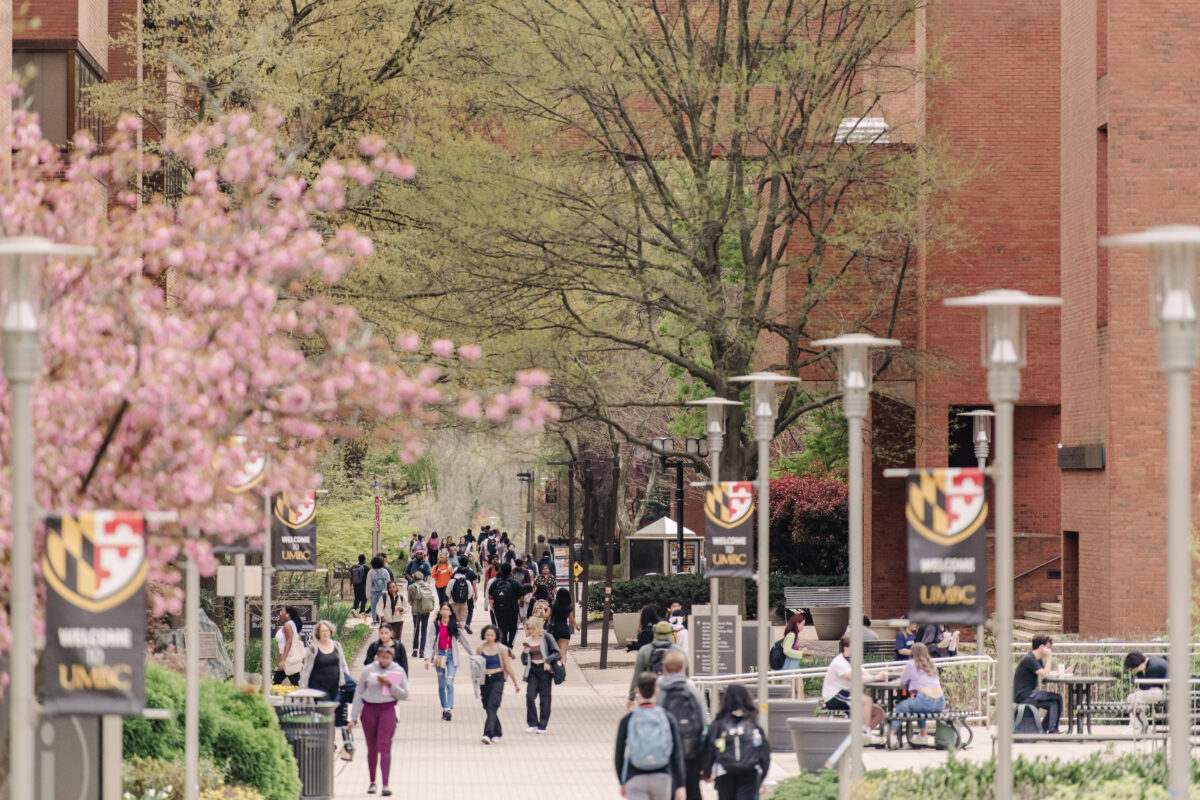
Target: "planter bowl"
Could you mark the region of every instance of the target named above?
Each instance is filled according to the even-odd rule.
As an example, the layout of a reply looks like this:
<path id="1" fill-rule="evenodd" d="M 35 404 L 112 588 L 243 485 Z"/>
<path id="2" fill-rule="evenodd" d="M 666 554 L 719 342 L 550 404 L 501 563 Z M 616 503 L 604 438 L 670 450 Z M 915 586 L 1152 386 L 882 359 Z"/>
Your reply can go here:
<path id="1" fill-rule="evenodd" d="M 850 720 L 846 718 L 808 717 L 794 717 L 787 719 L 786 724 L 800 769 L 816 772 L 824 768 L 825 763 L 850 732 Z"/>
<path id="2" fill-rule="evenodd" d="M 788 719 L 794 717 L 813 718 L 820 705 L 820 701 L 816 699 L 806 700 L 799 700 L 787 699 L 779 700 L 771 699 L 769 703 L 769 729 L 767 733 L 772 752 L 794 752 L 794 744 L 788 728 Z"/>
<path id="3" fill-rule="evenodd" d="M 810 609 L 817 638 L 822 641 L 833 640 L 839 640 L 846 632 L 849 622 L 849 606 L 829 606 L 827 607 L 815 607 Z"/>

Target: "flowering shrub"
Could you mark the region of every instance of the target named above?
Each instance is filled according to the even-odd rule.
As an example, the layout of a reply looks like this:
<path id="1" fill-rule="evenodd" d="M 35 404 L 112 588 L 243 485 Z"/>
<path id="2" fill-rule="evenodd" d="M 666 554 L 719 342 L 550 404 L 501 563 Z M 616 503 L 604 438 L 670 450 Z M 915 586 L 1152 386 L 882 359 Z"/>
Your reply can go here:
<path id="1" fill-rule="evenodd" d="M 848 572 L 848 493 L 846 485 L 837 479 L 825 477 L 800 477 L 784 474 L 770 482 L 770 540 L 773 571 L 829 575 L 840 575 Z"/>
<path id="2" fill-rule="evenodd" d="M 548 377 L 536 371 L 519 374 L 515 386 L 490 396 L 447 393 L 446 369 L 482 356 L 477 346 L 437 340 L 424 350 L 419 336 L 405 333 L 393 345 L 373 338 L 352 310 L 323 297 L 319 290 L 373 252 L 369 238 L 328 221 L 354 193 L 383 176 L 411 180 L 413 168 L 374 139 L 360 141 L 361 157 L 327 162 L 310 182 L 292 173 L 277 135 L 282 119 L 268 111 L 257 128 L 248 114 L 236 113 L 162 141 L 161 153 L 189 177 L 179 201 L 141 200 L 136 181 L 162 164 L 136 147 L 136 120 L 123 121 L 102 154 L 84 132 L 76 135 L 68 156 L 42 138 L 35 116 L 18 112 L 0 136 L 0 147 L 12 157 L 0 164 L 0 236 L 36 236 L 97 248 L 94 259 L 47 259 L 39 279 L 49 311 L 42 317 L 42 375 L 35 389 L 35 500 L 42 509 L 71 511 L 104 508 L 178 511 L 179 527 L 150 533 L 149 546 L 152 614 L 179 611 L 178 573 L 168 565 L 182 549 L 195 558 L 203 575 L 216 568 L 208 540 L 181 540 L 178 530 L 192 526 L 221 537 L 258 533 L 261 511 L 255 499 L 223 496 L 221 487 L 254 454 L 269 454 L 271 467 L 265 485 L 270 492 L 306 492 L 321 483 L 314 470 L 321 438 L 343 431 L 351 420 L 371 419 L 410 461 L 421 455 L 423 432 L 445 412 L 533 430 L 558 413 L 534 392 Z M 10 480 L 7 462 L 0 467 L 0 596 L 8 590 Z M 8 453 L 8 400 L 0 386 L 0 453 Z M 0 650 L 8 646 L 8 620 L 0 610 Z"/>

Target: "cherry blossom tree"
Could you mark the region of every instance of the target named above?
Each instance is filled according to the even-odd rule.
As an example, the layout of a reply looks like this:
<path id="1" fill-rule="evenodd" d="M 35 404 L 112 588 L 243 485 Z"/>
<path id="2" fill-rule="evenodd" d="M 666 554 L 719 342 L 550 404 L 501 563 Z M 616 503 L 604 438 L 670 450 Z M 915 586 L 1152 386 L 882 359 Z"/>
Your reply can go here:
<path id="1" fill-rule="evenodd" d="M 394 344 L 377 340 L 350 309 L 322 297 L 321 290 L 373 253 L 370 238 L 332 221 L 352 196 L 378 180 L 411 180 L 415 170 L 377 139 L 362 139 L 359 158 L 326 161 L 310 181 L 298 176 L 281 143 L 279 115 L 235 113 L 162 141 L 161 157 L 175 159 L 190 177 L 181 199 L 142 201 L 137 190 L 140 175 L 160 165 L 135 147 L 137 122 L 125 120 L 103 149 L 80 133 L 66 155 L 43 139 L 35 116 L 18 113 L 0 137 L 0 151 L 12 155 L 0 168 L 0 236 L 35 236 L 96 247 L 95 258 L 47 261 L 40 279 L 44 298 L 42 378 L 35 388 L 35 498 L 44 512 L 108 508 L 178 512 L 179 523 L 153 532 L 148 545 L 154 613 L 179 610 L 178 573 L 169 565 L 182 548 L 196 558 L 204 575 L 214 570 L 211 542 L 261 530 L 261 504 L 247 495 L 229 496 L 221 487 L 254 454 L 269 454 L 271 467 L 265 485 L 270 492 L 314 491 L 321 482 L 314 468 L 322 440 L 368 419 L 397 443 L 406 459 L 419 458 L 425 434 L 445 413 L 533 429 L 558 415 L 536 392 L 548 379 L 536 370 L 519 374 L 514 385 L 488 395 L 451 391 L 454 370 L 483 356 L 478 346 L 402 335 Z M 10 482 L 7 463 L 0 463 L 0 596 L 8 592 Z M 8 395 L 0 390 L 0 454 L 8 454 Z M 0 649 L 8 645 L 8 620 L 0 615 Z M 195 526 L 207 536 L 186 541 L 180 532 Z"/>

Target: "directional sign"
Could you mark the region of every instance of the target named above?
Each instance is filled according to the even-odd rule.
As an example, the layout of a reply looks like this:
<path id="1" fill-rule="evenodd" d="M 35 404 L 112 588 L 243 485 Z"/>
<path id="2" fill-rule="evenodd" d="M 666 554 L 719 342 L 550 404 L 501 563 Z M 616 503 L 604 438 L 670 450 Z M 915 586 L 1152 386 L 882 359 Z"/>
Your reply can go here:
<path id="1" fill-rule="evenodd" d="M 582 565 L 577 561 L 574 564 L 573 572 L 575 577 L 578 578 L 582 575 L 583 569 Z"/>

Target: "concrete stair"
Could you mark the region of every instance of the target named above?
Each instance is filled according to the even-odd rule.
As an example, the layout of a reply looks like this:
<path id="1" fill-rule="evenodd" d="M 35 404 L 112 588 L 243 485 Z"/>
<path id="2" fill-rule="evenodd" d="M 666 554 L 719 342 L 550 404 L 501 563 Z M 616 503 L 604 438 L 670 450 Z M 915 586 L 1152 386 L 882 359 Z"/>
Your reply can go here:
<path id="1" fill-rule="evenodd" d="M 1042 602 L 1040 610 L 1027 612 L 1023 617 L 1014 619 L 1013 628 L 1013 641 L 1031 642 L 1034 636 L 1043 633 L 1057 633 L 1062 632 L 1061 596 L 1057 602 Z M 993 621 L 989 620 L 988 626 L 994 629 Z"/>

